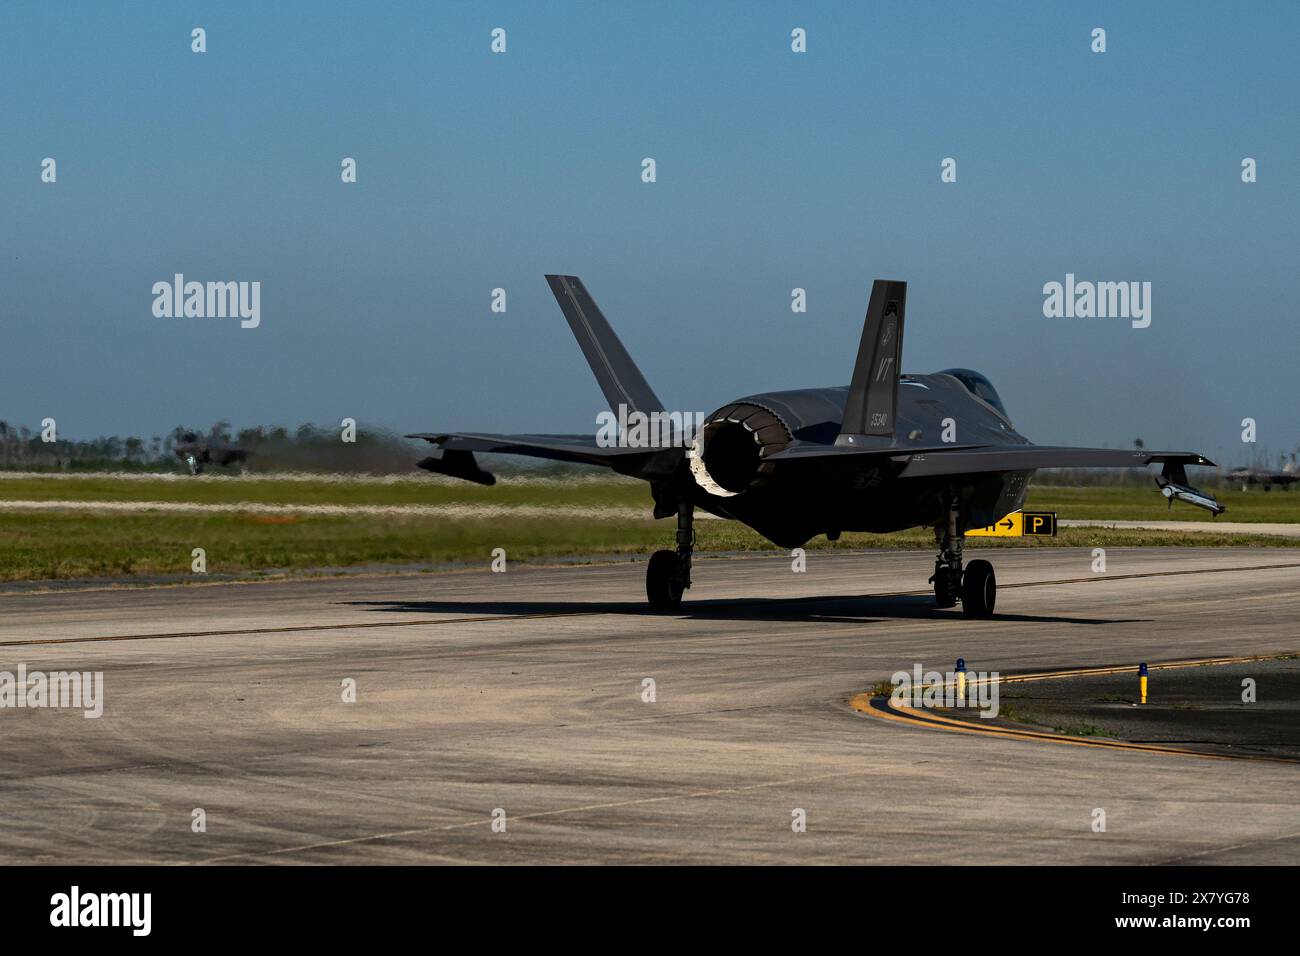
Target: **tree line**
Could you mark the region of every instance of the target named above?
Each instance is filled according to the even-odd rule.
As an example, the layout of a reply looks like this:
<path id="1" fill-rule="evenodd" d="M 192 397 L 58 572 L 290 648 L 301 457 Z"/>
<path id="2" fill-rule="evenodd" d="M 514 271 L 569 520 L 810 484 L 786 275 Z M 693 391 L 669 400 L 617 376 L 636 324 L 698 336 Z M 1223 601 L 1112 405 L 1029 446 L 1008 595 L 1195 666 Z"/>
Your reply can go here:
<path id="1" fill-rule="evenodd" d="M 410 472 L 423 453 L 418 444 L 383 429 L 357 427 L 354 442 L 343 442 L 340 429 L 305 423 L 293 429 L 278 426 L 235 429 L 224 419 L 205 429 L 179 425 L 167 434 L 148 437 L 115 435 L 84 439 L 44 440 L 41 431 L 0 421 L 0 468 L 11 470 L 52 471 L 100 471 L 181 472 L 188 468 L 175 454 L 176 446 L 191 440 L 246 449 L 252 454 L 242 469 L 251 472 L 303 471 L 375 473 L 380 474 Z"/>

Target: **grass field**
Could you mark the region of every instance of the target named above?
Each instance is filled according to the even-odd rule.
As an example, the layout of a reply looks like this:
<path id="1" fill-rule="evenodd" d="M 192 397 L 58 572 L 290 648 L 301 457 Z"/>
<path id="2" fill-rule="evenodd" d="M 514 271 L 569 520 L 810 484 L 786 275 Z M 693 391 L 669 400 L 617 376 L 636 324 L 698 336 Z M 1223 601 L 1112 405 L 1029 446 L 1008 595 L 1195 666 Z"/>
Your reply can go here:
<path id="1" fill-rule="evenodd" d="M 560 481 L 514 480 L 490 488 L 422 476 L 399 480 L 119 478 L 102 476 L 0 478 L 0 501 L 150 502 L 270 505 L 479 505 L 620 509 L 627 518 L 519 517 L 506 512 L 494 519 L 401 514 L 369 515 L 132 512 L 104 514 L 64 511 L 0 512 L 0 581 L 189 574 L 193 548 L 205 549 L 209 574 L 251 575 L 396 565 L 425 566 L 453 562 L 488 563 L 493 548 L 504 548 L 511 561 L 549 556 L 584 558 L 613 554 L 644 553 L 672 545 L 673 523 L 651 521 L 648 489 L 637 481 L 581 478 Z M 1169 510 L 1153 486 L 1142 487 L 1034 487 L 1026 507 L 1077 519 L 1209 521 L 1207 514 L 1185 506 Z M 1296 546 L 1300 540 L 1265 536 L 1075 528 L 1062 530 L 1056 538 L 972 539 L 970 548 L 1084 546 L 1221 545 Z M 1300 494 L 1227 491 L 1221 495 L 1234 522 L 1291 522 L 1300 520 Z M 697 521 L 698 548 L 702 551 L 776 550 L 756 534 L 733 522 Z M 807 548 L 932 548 L 934 536 L 926 529 L 887 535 L 845 534 L 839 542 L 814 539 Z"/>
<path id="2" fill-rule="evenodd" d="M 630 479 L 576 476 L 566 480 L 524 479 L 505 480 L 491 487 L 420 473 L 400 478 L 372 479 L 295 476 L 290 478 L 202 476 L 140 477 L 84 476 L 78 475 L 9 477 L 0 472 L 0 501 L 138 501 L 209 504 L 243 502 L 262 504 L 472 505 L 613 506 L 639 508 L 651 501 L 646 483 Z"/>

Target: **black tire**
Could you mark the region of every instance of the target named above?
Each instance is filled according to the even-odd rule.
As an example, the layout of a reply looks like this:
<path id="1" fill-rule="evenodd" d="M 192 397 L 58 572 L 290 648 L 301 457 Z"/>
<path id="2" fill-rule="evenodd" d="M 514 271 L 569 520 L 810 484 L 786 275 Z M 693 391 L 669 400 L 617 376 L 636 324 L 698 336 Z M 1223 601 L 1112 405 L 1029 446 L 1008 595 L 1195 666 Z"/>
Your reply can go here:
<path id="1" fill-rule="evenodd" d="M 963 612 L 967 617 L 984 618 L 992 616 L 996 602 L 996 579 L 993 567 L 988 561 L 982 560 L 971 561 L 964 571 L 962 583 L 962 598 Z"/>
<path id="2" fill-rule="evenodd" d="M 647 598 L 651 607 L 656 610 L 676 610 L 680 605 L 684 588 L 678 576 L 681 560 L 675 551 L 667 550 L 659 550 L 652 555 L 647 567 L 646 584 Z"/>
<path id="3" fill-rule="evenodd" d="M 951 586 L 951 569 L 946 565 L 936 565 L 933 581 L 936 607 L 941 608 L 950 608 L 955 606 L 957 602 L 957 596 L 956 589 Z"/>

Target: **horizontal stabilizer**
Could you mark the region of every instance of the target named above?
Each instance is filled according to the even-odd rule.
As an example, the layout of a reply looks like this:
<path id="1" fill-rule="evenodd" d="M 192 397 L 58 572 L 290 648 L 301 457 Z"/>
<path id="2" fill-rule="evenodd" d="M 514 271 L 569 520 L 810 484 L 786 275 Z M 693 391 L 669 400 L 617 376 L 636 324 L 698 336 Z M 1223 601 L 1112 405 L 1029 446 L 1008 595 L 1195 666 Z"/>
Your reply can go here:
<path id="1" fill-rule="evenodd" d="M 472 458 L 467 462 L 460 455 L 476 452 L 522 456 L 574 463 L 604 466 L 626 473 L 647 474 L 671 474 L 684 454 L 681 448 L 655 449 L 616 446 L 604 447 L 591 435 L 513 435 L 446 433 L 416 433 L 404 437 L 425 440 L 433 446 L 432 457 L 420 463 L 420 468 L 484 483 L 475 474 L 490 477 L 487 472 L 482 472 Z M 452 465 L 440 464 L 448 456 L 457 456 Z M 435 468 L 429 462 L 439 462 Z"/>

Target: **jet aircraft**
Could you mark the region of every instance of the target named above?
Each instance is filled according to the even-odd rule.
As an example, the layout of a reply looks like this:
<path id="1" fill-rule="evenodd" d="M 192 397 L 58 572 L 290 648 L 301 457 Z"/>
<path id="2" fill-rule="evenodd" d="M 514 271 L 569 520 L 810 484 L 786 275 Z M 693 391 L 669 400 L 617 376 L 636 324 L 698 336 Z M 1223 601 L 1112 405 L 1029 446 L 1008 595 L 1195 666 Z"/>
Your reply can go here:
<path id="1" fill-rule="evenodd" d="M 475 452 L 510 454 L 603 466 L 649 483 L 655 518 L 676 517 L 675 549 L 655 551 L 647 567 L 646 594 L 653 609 L 675 610 L 691 580 L 695 509 L 742 522 L 781 548 L 792 549 L 823 533 L 833 541 L 846 531 L 885 533 L 921 526 L 934 529 L 938 553 L 931 578 L 936 604 L 977 618 L 993 615 L 997 593 L 995 570 L 987 560 L 962 561 L 966 531 L 986 527 L 1022 507 L 1031 475 L 1043 468 L 1133 468 L 1158 463 L 1164 466 L 1155 483 L 1165 496 L 1222 514 L 1218 500 L 1190 485 L 1184 467 L 1214 465 L 1198 453 L 1034 445 L 1015 429 L 999 394 L 985 375 L 961 367 L 928 374 L 900 374 L 906 293 L 904 281 L 874 281 L 850 385 L 760 393 L 730 401 L 707 417 L 688 445 L 680 432 L 663 441 L 663 430 L 650 429 L 651 442 L 609 442 L 582 435 L 510 435 L 431 432 L 407 436 L 427 440 L 433 451 L 418 467 L 490 486 L 496 480 L 475 461 Z M 612 411 L 619 419 L 664 414 L 666 410 L 577 276 L 548 275 L 547 280 Z"/>
<path id="2" fill-rule="evenodd" d="M 196 475 L 201 474 L 207 464 L 216 464 L 224 467 L 236 463 L 243 465 L 252 453 L 248 450 L 232 446 L 216 436 L 202 436 L 194 432 L 184 432 L 173 446 L 173 453 L 189 466 L 191 474 Z"/>
<path id="3" fill-rule="evenodd" d="M 1229 482 L 1240 484 L 1244 492 L 1249 484 L 1262 485 L 1266 493 L 1275 485 L 1285 490 L 1289 490 L 1289 486 L 1300 480 L 1300 472 L 1293 461 L 1287 463 L 1279 470 L 1245 467 L 1235 469 L 1227 473 L 1226 477 Z"/>

